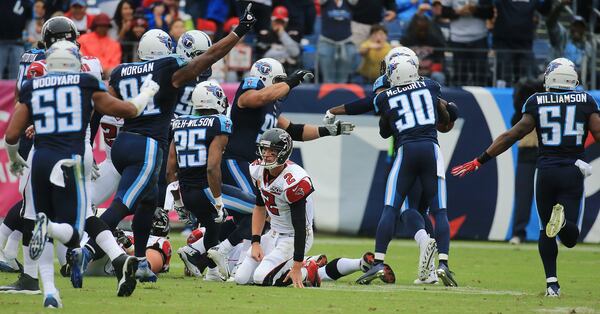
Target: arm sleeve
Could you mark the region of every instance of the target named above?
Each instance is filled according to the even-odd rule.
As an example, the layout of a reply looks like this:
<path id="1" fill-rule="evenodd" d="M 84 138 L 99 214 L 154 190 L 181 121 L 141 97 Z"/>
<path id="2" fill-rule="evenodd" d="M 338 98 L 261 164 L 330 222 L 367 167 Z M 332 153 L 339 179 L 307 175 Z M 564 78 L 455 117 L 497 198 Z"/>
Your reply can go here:
<path id="1" fill-rule="evenodd" d="M 95 138 L 100 125 L 101 118 L 104 115 L 96 111 L 93 111 L 92 116 L 90 122 L 90 128 L 91 134 L 90 139 L 90 143 L 93 147 L 94 140 Z"/>
<path id="2" fill-rule="evenodd" d="M 358 115 L 370 112 L 374 110 L 374 108 L 372 105 L 373 96 L 369 96 L 367 97 L 358 99 L 354 101 L 344 105 L 345 110 L 347 115 Z"/>
<path id="3" fill-rule="evenodd" d="M 294 250 L 293 257 L 294 261 L 300 262 L 304 260 L 304 256 L 306 243 L 306 198 L 302 198 L 302 199 L 290 204 L 291 216 L 292 223 L 294 230 Z"/>

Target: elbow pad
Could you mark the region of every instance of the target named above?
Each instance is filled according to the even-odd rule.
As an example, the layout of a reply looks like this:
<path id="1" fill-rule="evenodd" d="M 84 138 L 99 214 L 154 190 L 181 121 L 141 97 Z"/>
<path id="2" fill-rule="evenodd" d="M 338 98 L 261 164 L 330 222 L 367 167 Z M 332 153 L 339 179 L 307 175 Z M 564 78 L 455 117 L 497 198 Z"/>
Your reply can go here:
<path id="1" fill-rule="evenodd" d="M 290 122 L 289 126 L 286 128 L 286 132 L 288 132 L 293 140 L 296 141 L 303 141 L 303 136 L 304 124 L 294 124 Z"/>

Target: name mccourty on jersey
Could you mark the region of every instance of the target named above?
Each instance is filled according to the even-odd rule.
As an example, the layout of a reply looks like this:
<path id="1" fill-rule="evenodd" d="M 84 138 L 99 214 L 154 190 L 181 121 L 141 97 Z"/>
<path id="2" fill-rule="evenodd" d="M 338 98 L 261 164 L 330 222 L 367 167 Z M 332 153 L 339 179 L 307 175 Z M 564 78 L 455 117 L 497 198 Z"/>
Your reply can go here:
<path id="1" fill-rule="evenodd" d="M 574 94 L 553 94 L 536 96 L 537 104 L 556 103 L 571 103 L 576 102 L 583 103 L 587 102 L 587 94 L 583 93 L 578 93 Z"/>

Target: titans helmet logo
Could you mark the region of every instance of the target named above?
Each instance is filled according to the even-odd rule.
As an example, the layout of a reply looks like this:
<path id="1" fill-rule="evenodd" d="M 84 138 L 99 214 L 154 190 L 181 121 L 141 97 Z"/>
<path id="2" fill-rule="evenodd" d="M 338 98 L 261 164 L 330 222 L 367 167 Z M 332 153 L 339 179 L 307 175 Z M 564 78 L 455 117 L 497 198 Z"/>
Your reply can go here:
<path id="1" fill-rule="evenodd" d="M 411 64 L 416 67 L 417 67 L 417 65 L 413 59 L 411 58 L 406 61 Z"/>
<path id="2" fill-rule="evenodd" d="M 388 64 L 387 69 L 387 73 L 390 74 L 397 68 L 398 64 L 397 62 L 392 62 Z"/>
<path id="3" fill-rule="evenodd" d="M 556 62 L 551 62 L 547 67 L 544 76 L 546 76 L 552 72 L 561 65 L 560 63 Z"/>
<path id="4" fill-rule="evenodd" d="M 159 41 L 165 45 L 169 50 L 172 50 L 172 41 L 170 37 L 168 36 L 162 35 L 158 35 L 157 37 Z"/>
<path id="5" fill-rule="evenodd" d="M 271 65 L 269 63 L 265 62 L 257 62 L 256 61 L 255 66 L 260 74 L 264 75 L 268 75 L 271 73 L 272 69 Z"/>
<path id="6" fill-rule="evenodd" d="M 219 87 L 214 85 L 209 85 L 204 87 L 211 93 L 215 96 L 220 99 L 223 98 L 224 94 L 223 90 Z"/>
<path id="7" fill-rule="evenodd" d="M 182 35 L 182 43 L 185 48 L 190 49 L 193 47 L 194 42 L 194 38 L 190 34 L 186 33 Z"/>

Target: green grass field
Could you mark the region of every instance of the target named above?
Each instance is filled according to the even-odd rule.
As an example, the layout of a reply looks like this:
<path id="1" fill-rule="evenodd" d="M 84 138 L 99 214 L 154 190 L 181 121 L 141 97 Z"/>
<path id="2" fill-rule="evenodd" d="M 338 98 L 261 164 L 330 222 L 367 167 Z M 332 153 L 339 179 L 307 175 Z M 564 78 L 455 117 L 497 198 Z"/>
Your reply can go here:
<path id="1" fill-rule="evenodd" d="M 596 245 L 579 245 L 573 249 L 560 248 L 558 269 L 562 292 L 561 299 L 543 298 L 545 282 L 536 244 L 526 244 L 517 247 L 502 243 L 455 241 L 451 243 L 450 264 L 461 287 L 448 289 L 442 286 L 416 286 L 411 283 L 416 277 L 418 252 L 414 241 L 394 240 L 390 246 L 386 260 L 395 270 L 397 281 L 395 285 L 374 284 L 362 287 L 353 283 L 359 274 L 354 274 L 335 282 L 324 282 L 321 288 L 298 290 L 291 288 L 273 288 L 237 286 L 232 283 L 212 283 L 183 276 L 183 265 L 177 255 L 173 256 L 170 273 L 162 274 L 157 284 L 139 284 L 134 294 L 128 298 L 116 298 L 116 278 L 85 277 L 84 289 L 74 290 L 67 278 L 57 278 L 57 285 L 60 290 L 65 312 L 90 314 L 95 313 L 263 313 L 268 311 L 280 313 L 405 313 L 426 312 L 465 313 L 513 313 L 517 312 L 580 313 L 600 312 L 600 247 Z M 360 257 L 365 250 L 372 250 L 374 241 L 369 239 L 322 236 L 317 235 L 311 254 L 325 253 L 330 259 L 341 256 Z M 0 313 L 28 313 L 43 312 L 41 295 L 33 296 L 0 294 Z M 0 273 L 0 284 L 12 282 L 17 275 Z M 181 236 L 172 237 L 175 249 L 185 241 Z"/>

